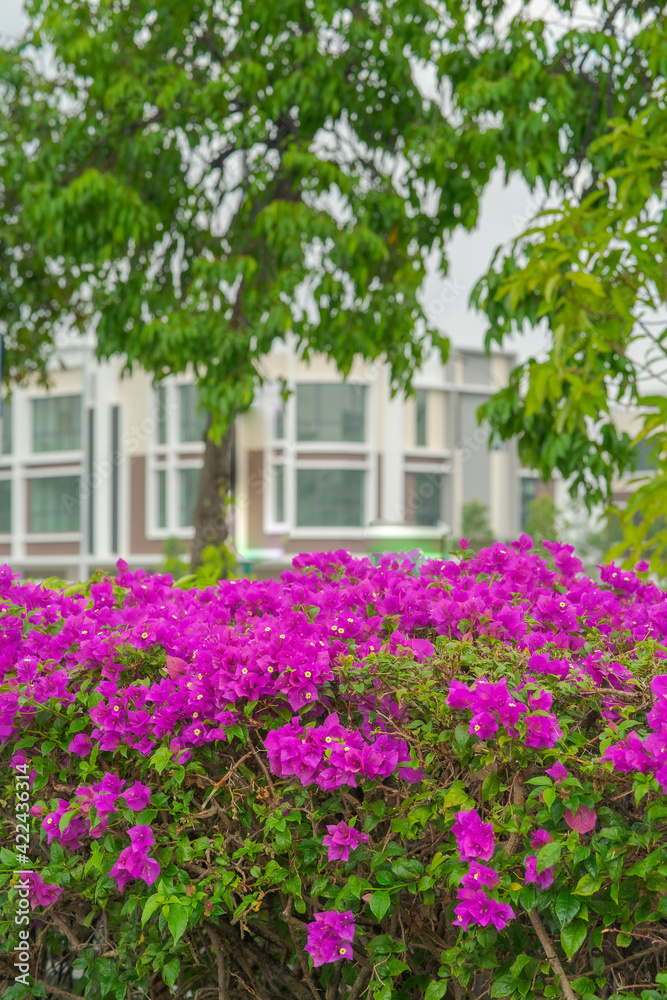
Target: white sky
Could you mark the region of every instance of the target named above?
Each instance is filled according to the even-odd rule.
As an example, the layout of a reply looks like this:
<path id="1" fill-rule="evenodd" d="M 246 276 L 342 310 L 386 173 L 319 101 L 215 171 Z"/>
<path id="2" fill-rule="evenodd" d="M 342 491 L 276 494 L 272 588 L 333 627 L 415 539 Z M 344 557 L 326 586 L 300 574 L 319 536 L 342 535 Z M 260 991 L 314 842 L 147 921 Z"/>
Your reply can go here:
<path id="1" fill-rule="evenodd" d="M 527 185 L 517 177 L 505 188 L 498 172 L 493 178 L 482 199 L 478 225 L 473 232 L 458 231 L 448 245 L 449 270 L 445 279 L 432 275 L 427 278 L 423 290 L 423 305 L 431 321 L 449 336 L 454 346 L 480 348 L 483 344 L 484 333 L 487 327 L 484 316 L 468 306 L 469 296 L 477 280 L 485 273 L 497 245 L 510 240 L 521 232 L 536 210 L 535 201 Z M 25 21 L 22 11 L 22 0 L 0 0 L 0 46 L 21 33 Z M 505 342 L 504 349 L 515 353 L 518 360 L 540 355 L 546 342 L 545 335 L 539 331 L 530 331 L 524 335 Z"/>

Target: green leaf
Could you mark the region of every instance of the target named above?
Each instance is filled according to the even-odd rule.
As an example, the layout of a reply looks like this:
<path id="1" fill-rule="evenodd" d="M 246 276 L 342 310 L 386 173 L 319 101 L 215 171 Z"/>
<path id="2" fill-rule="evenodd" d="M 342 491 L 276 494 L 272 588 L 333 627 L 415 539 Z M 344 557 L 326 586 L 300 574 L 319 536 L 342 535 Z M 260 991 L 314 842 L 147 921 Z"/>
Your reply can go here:
<path id="1" fill-rule="evenodd" d="M 150 763 L 160 775 L 168 765 L 168 764 L 173 762 L 173 755 L 171 750 L 167 747 L 161 747 L 150 757 Z"/>
<path id="2" fill-rule="evenodd" d="M 179 940 L 187 927 L 189 914 L 189 909 L 177 902 L 170 902 L 167 917 L 167 924 L 175 942 Z"/>
<path id="3" fill-rule="evenodd" d="M 173 958 L 164 965 L 162 972 L 163 979 L 166 985 L 171 989 L 173 989 L 179 974 L 180 968 L 180 962 L 178 958 Z"/>
<path id="4" fill-rule="evenodd" d="M 369 902 L 370 909 L 379 922 L 389 910 L 391 903 L 391 897 L 389 892 L 385 890 L 381 890 L 373 893 Z"/>
<path id="5" fill-rule="evenodd" d="M 164 901 L 164 897 L 159 893 L 154 893 L 147 901 L 143 909 L 141 922 L 143 926 L 150 917 L 155 911 Z"/>
<path id="6" fill-rule="evenodd" d="M 586 924 L 580 920 L 576 920 L 572 924 L 561 931 L 561 943 L 564 951 L 568 959 L 573 957 L 583 944 L 586 939 L 588 928 Z"/>
<path id="7" fill-rule="evenodd" d="M 499 779 L 495 773 L 490 772 L 484 780 L 482 786 L 482 797 L 484 801 L 495 798 L 497 796 L 500 786 Z"/>
<path id="8" fill-rule="evenodd" d="M 579 881 L 576 887 L 573 891 L 573 895 L 581 895 L 585 896 L 592 895 L 599 890 L 602 884 L 602 878 L 596 878 L 586 873 Z"/>
<path id="9" fill-rule="evenodd" d="M 429 983 L 424 996 L 424 1000 L 442 1000 L 446 993 L 447 992 L 448 980 L 441 980 Z"/>
<path id="10" fill-rule="evenodd" d="M 558 895 L 555 904 L 555 912 L 562 928 L 566 927 L 574 918 L 578 914 L 582 904 L 569 891 L 561 891 Z"/>
<path id="11" fill-rule="evenodd" d="M 557 841 L 551 841 L 543 846 L 537 854 L 536 859 L 536 870 L 538 874 L 555 865 L 559 860 L 562 850 L 562 844 Z"/>

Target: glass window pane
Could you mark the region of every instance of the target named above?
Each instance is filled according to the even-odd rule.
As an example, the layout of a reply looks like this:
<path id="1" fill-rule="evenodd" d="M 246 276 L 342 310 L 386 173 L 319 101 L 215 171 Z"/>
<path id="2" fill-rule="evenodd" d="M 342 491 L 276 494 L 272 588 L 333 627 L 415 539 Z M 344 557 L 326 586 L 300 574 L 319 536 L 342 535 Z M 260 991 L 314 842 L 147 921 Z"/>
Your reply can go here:
<path id="1" fill-rule="evenodd" d="M 529 513 L 529 505 L 536 499 L 538 480 L 535 478 L 523 476 L 520 481 L 521 485 L 521 509 L 520 513 L 521 521 L 521 529 L 524 530 Z"/>
<path id="2" fill-rule="evenodd" d="M 275 516 L 276 522 L 280 523 L 284 522 L 285 518 L 284 487 L 284 465 L 277 465 L 274 467 L 275 473 Z"/>
<path id="3" fill-rule="evenodd" d="M 163 385 L 159 385 L 156 390 L 157 443 L 163 445 L 167 443 L 167 423 L 166 400 L 166 387 Z"/>
<path id="4" fill-rule="evenodd" d="M 11 488 L 12 484 L 11 480 L 0 480 L 0 533 L 11 533 Z"/>
<path id="5" fill-rule="evenodd" d="M 364 472 L 360 470 L 340 469 L 298 469 L 297 474 L 297 526 L 302 527 L 355 527 L 362 526 L 364 522 Z"/>
<path id="6" fill-rule="evenodd" d="M 426 446 L 426 390 L 418 390 L 416 394 L 416 446 L 422 447 Z"/>
<path id="7" fill-rule="evenodd" d="M 463 354 L 463 382 L 469 384 L 487 385 L 491 383 L 491 361 L 490 357 L 484 355 L 468 354 Z"/>
<path id="8" fill-rule="evenodd" d="M 156 488 L 157 510 L 156 515 L 158 528 L 167 528 L 167 500 L 166 477 L 166 470 L 158 470 L 156 474 Z"/>
<path id="9" fill-rule="evenodd" d="M 414 487 L 415 491 L 414 504 L 415 524 L 422 526 L 436 526 L 441 519 L 442 501 L 442 475 L 437 473 L 414 473 Z"/>
<path id="10" fill-rule="evenodd" d="M 81 448 L 82 396 L 78 395 L 47 397 L 33 400 L 33 450 L 37 452 L 66 450 L 73 450 Z"/>
<path id="11" fill-rule="evenodd" d="M 202 441 L 206 425 L 206 414 L 198 410 L 197 387 L 193 384 L 179 386 L 179 439 L 181 443 Z"/>
<path id="12" fill-rule="evenodd" d="M 3 400 L 2 423 L 2 437 L 1 448 L 2 454 L 12 454 L 12 404 L 10 399 Z"/>
<path id="13" fill-rule="evenodd" d="M 179 527 L 186 527 L 192 526 L 193 522 L 193 516 L 198 494 L 199 482 L 201 471 L 200 469 L 182 469 L 179 473 Z"/>
<path id="14" fill-rule="evenodd" d="M 79 476 L 62 476 L 60 477 L 37 478 L 30 480 L 29 493 L 29 532 L 55 532 L 78 531 L 80 522 Z"/>
<path id="15" fill-rule="evenodd" d="M 280 409 L 276 411 L 275 422 L 275 436 L 277 440 L 283 440 L 285 436 L 284 404 L 281 403 Z"/>
<path id="16" fill-rule="evenodd" d="M 302 441 L 343 442 L 363 442 L 365 438 L 365 386 L 331 383 L 307 384 L 297 385 L 297 440 Z"/>

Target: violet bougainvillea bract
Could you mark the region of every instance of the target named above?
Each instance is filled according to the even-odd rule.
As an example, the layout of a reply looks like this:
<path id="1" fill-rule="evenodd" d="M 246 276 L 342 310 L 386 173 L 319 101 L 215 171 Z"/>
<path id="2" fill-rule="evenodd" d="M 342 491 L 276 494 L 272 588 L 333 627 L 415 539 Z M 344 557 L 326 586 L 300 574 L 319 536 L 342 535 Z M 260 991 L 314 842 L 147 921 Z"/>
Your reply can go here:
<path id="1" fill-rule="evenodd" d="M 465 545 L 448 560 L 386 555 L 376 562 L 343 552 L 299 556 L 278 581 L 229 580 L 200 592 L 119 564 L 114 578 L 99 573 L 82 585 L 29 583 L 0 568 L 0 739 L 8 800 L 16 794 L 15 847 L 2 853 L 0 896 L 7 914 L 24 886 L 34 912 L 31 933 L 40 946 L 29 972 L 32 991 L 88 989 L 120 998 L 165 987 L 187 997 L 215 982 L 221 996 L 274 993 L 290 996 L 409 998 L 508 994 L 510 980 L 523 998 L 556 995 L 561 976 L 575 992 L 623 996 L 619 954 L 630 972 L 661 998 L 662 966 L 634 965 L 651 927 L 660 938 L 667 878 L 664 824 L 667 808 L 667 594 L 645 574 L 602 566 L 598 582 L 585 575 L 570 546 L 547 542 L 542 554 L 526 537 L 474 553 Z M 8 917 L 0 931 L 9 942 L 16 929 Z"/>

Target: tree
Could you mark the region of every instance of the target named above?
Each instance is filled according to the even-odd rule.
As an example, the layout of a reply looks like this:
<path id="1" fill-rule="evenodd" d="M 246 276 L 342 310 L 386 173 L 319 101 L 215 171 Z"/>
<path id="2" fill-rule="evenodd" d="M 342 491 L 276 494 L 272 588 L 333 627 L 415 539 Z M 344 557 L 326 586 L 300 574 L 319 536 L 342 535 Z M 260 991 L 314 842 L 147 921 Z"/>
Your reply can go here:
<path id="1" fill-rule="evenodd" d="M 526 533 L 531 536 L 535 544 L 545 540 L 554 541 L 556 537 L 556 529 L 557 509 L 554 501 L 550 494 L 542 493 L 529 503 L 527 513 L 525 528 Z"/>
<path id="2" fill-rule="evenodd" d="M 489 522 L 489 510 L 487 505 L 476 499 L 463 504 L 462 510 L 462 535 L 470 542 L 473 549 L 478 550 L 493 543 L 493 534 Z"/>
<path id="3" fill-rule="evenodd" d="M 528 5 L 472 3 L 471 20 L 442 65 L 452 78 L 462 130 L 495 147 L 508 174 L 532 163 L 534 186 L 543 190 L 545 208 L 508 248 L 501 248 L 472 296 L 491 321 L 486 344 L 503 344 L 509 334 L 542 324 L 551 335 L 547 360 L 532 358 L 514 369 L 508 386 L 496 394 L 480 411 L 497 438 L 517 437 L 522 463 L 539 470 L 545 480 L 557 470 L 569 482 L 572 495 L 581 497 L 589 507 L 611 504 L 614 480 L 636 468 L 641 444 L 652 453 L 657 470 L 645 474 L 621 515 L 626 540 L 616 551 L 633 561 L 646 554 L 655 569 L 667 570 L 667 528 L 663 519 L 667 481 L 667 398 L 655 390 L 664 384 L 667 329 L 661 310 L 667 298 L 667 231 L 663 200 L 667 154 L 666 66 L 667 54 L 666 8 L 664 4 L 605 0 L 576 20 L 570 0 L 557 0 L 542 20 L 531 20 Z M 614 409 L 620 402 L 635 406 L 641 430 L 634 438 L 618 429 Z"/>
<path id="4" fill-rule="evenodd" d="M 431 346 L 446 356 L 447 340 L 428 324 L 418 298 L 427 256 L 439 248 L 442 235 L 460 223 L 471 228 L 491 164 L 459 169 L 456 128 L 445 119 L 438 101 L 425 99 L 413 81 L 413 68 L 442 49 L 443 18 L 422 0 L 353 4 L 323 0 L 236 3 L 231 0 L 174 0 L 91 3 L 86 0 L 33 0 L 27 6 L 30 24 L 22 41 L 1 55 L 0 150 L 4 166 L 0 208 L 0 318 L 7 342 L 6 378 L 42 373 L 58 328 L 95 329 L 99 357 L 122 356 L 160 378 L 192 369 L 209 419 L 191 559 L 197 566 L 203 546 L 225 540 L 223 502 L 229 487 L 231 436 L 235 416 L 249 407 L 262 372 L 260 362 L 277 338 L 290 337 L 304 356 L 321 351 L 346 375 L 356 355 L 389 361 L 393 388 L 405 388 Z"/>

